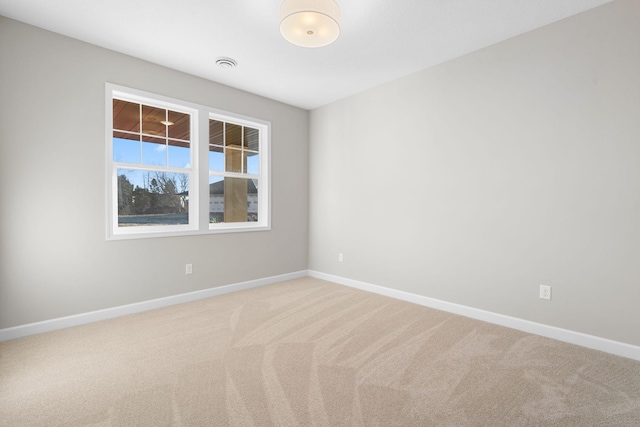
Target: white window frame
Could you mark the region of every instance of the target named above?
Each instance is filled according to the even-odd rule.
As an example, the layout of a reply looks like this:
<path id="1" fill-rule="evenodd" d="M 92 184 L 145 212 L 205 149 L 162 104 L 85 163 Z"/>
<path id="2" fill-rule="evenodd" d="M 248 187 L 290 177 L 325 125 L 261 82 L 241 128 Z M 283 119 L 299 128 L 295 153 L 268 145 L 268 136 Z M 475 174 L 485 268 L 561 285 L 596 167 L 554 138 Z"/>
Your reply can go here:
<path id="1" fill-rule="evenodd" d="M 106 216 L 107 240 L 116 240 L 239 232 L 271 230 L 271 191 L 270 176 L 271 159 L 270 154 L 271 126 L 270 122 L 228 112 L 213 108 L 109 83 L 105 83 L 106 186 Z M 224 172 L 224 176 L 258 179 L 258 222 L 219 223 L 209 224 L 209 165 L 208 161 L 209 139 L 209 118 L 259 129 L 259 166 L 260 170 L 258 175 Z M 190 114 L 191 168 L 179 168 L 117 162 L 113 161 L 113 109 L 112 104 L 114 98 L 172 110 Z M 127 169 L 189 173 L 189 224 L 179 225 L 135 226 L 118 227 L 117 172 L 118 168 Z"/>
<path id="2" fill-rule="evenodd" d="M 248 229 L 270 229 L 269 194 L 269 174 L 263 174 L 262 171 L 269 170 L 269 151 L 270 127 L 268 122 L 259 121 L 217 110 L 211 110 L 209 114 L 207 122 L 211 119 L 227 123 L 253 128 L 259 130 L 259 145 L 258 149 L 259 157 L 259 167 L 260 173 L 256 175 L 247 173 L 243 173 L 212 171 L 207 168 L 208 177 L 212 176 L 248 179 L 257 179 L 258 183 L 258 222 L 212 223 L 208 224 L 211 231 L 224 232 L 229 232 L 244 231 Z M 227 149 L 225 143 L 224 150 Z"/>

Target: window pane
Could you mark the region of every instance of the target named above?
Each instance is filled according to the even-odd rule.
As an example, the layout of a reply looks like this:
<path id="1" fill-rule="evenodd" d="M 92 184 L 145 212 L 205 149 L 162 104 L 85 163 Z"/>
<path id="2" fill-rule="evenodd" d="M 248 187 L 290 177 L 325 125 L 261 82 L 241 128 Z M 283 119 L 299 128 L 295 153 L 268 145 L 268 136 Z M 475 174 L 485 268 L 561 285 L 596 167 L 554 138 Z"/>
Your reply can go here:
<path id="1" fill-rule="evenodd" d="M 190 147 L 188 143 L 183 143 L 170 140 L 168 142 L 168 165 L 174 167 L 191 168 Z"/>
<path id="2" fill-rule="evenodd" d="M 258 180 L 253 180 L 249 179 L 251 180 L 247 180 L 247 203 L 248 209 L 247 222 L 258 222 Z"/>
<path id="3" fill-rule="evenodd" d="M 160 108 L 143 105 L 142 108 L 142 133 L 157 136 L 166 137 L 166 126 L 161 122 L 166 120 L 166 110 Z"/>
<path id="4" fill-rule="evenodd" d="M 225 144 L 228 148 L 228 146 L 233 146 L 239 148 L 242 146 L 242 126 L 229 123 L 225 123 Z"/>
<path id="5" fill-rule="evenodd" d="M 125 139 L 116 137 L 118 133 L 114 132 L 113 145 L 113 161 L 140 164 L 140 141 L 138 140 Z"/>
<path id="6" fill-rule="evenodd" d="M 143 136 L 142 149 L 142 164 L 150 165 L 163 166 L 167 166 L 166 140 L 159 138 L 147 137 Z"/>
<path id="7" fill-rule="evenodd" d="M 209 144 L 214 145 L 220 145 L 220 146 L 224 145 L 224 123 L 216 120 L 210 119 L 209 122 Z"/>
<path id="8" fill-rule="evenodd" d="M 209 170 L 214 171 L 224 171 L 224 155 L 222 147 L 214 146 L 209 146 Z"/>
<path id="9" fill-rule="evenodd" d="M 255 151 L 259 151 L 259 131 L 260 130 L 246 127 L 244 129 L 244 147 L 249 150 Z"/>
<path id="10" fill-rule="evenodd" d="M 115 99 L 113 99 L 113 129 L 135 132 L 140 133 L 140 105 L 136 103 Z"/>
<path id="11" fill-rule="evenodd" d="M 246 162 L 247 168 L 247 173 L 252 174 L 259 174 L 259 156 L 257 153 L 247 152 Z"/>
<path id="12" fill-rule="evenodd" d="M 227 147 L 225 151 L 225 170 L 228 172 L 242 172 L 242 152 L 243 151 Z"/>
<path id="13" fill-rule="evenodd" d="M 231 222 L 254 222 L 258 221 L 258 197 L 257 180 L 252 180 L 240 178 L 226 178 L 214 176 L 210 176 L 209 187 L 210 196 L 209 203 L 209 213 L 210 223 Z"/>
<path id="14" fill-rule="evenodd" d="M 169 138 L 173 138 L 178 139 L 190 141 L 190 116 L 189 114 L 172 111 L 170 110 L 168 113 L 168 134 Z"/>
<path id="15" fill-rule="evenodd" d="M 210 176 L 209 181 L 209 223 L 220 223 L 224 222 L 224 178 L 217 176 Z"/>
<path id="16" fill-rule="evenodd" d="M 187 174 L 122 169 L 118 169 L 117 187 L 118 197 L 118 227 L 188 224 L 189 179 Z"/>

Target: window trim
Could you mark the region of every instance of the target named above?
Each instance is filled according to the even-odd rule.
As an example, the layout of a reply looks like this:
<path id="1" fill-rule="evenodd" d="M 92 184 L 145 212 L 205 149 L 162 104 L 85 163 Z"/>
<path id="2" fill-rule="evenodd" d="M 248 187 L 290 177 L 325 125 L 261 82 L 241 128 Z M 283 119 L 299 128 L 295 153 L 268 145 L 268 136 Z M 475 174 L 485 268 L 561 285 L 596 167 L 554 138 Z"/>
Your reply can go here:
<path id="1" fill-rule="evenodd" d="M 271 229 L 271 123 L 266 121 L 206 106 L 109 83 L 105 83 L 105 186 L 106 236 L 107 240 L 135 239 L 210 234 L 258 231 L 267 231 Z M 112 103 L 114 98 L 151 105 L 191 114 L 191 164 L 189 184 L 189 224 L 181 225 L 142 227 L 118 227 L 117 202 L 117 168 L 129 168 L 131 164 L 113 161 L 113 110 Z M 258 222 L 219 223 L 209 224 L 209 166 L 208 161 L 209 139 L 209 117 L 259 129 L 259 155 Z M 156 171 L 159 167 L 151 165 L 136 164 L 135 169 Z M 163 170 L 185 173 L 185 169 L 166 166 Z M 244 179 L 254 175 L 241 174 Z M 226 176 L 234 174 L 226 172 Z"/>
<path id="2" fill-rule="evenodd" d="M 217 110 L 211 110 L 207 118 L 207 122 L 212 119 L 228 123 L 245 127 L 257 128 L 259 131 L 259 145 L 258 149 L 259 159 L 259 167 L 260 171 L 258 175 L 246 173 L 224 172 L 210 171 L 207 163 L 207 184 L 209 181 L 209 177 L 213 176 L 248 179 L 255 177 L 258 181 L 258 219 L 267 217 L 266 226 L 270 228 L 270 216 L 268 200 L 265 200 L 270 192 L 270 181 L 267 173 L 264 177 L 261 172 L 265 167 L 268 172 L 270 169 L 269 142 L 270 138 L 269 131 L 270 127 L 268 123 L 262 123 L 253 119 L 249 119 L 245 117 L 231 114 Z M 253 222 L 229 223 L 209 223 L 209 230 L 214 231 L 223 232 L 244 231 L 246 227 L 253 229 L 259 227 L 251 224 L 259 224 L 261 221 Z M 207 152 L 209 142 L 207 137 Z M 264 191 L 263 187 L 268 190 Z"/>

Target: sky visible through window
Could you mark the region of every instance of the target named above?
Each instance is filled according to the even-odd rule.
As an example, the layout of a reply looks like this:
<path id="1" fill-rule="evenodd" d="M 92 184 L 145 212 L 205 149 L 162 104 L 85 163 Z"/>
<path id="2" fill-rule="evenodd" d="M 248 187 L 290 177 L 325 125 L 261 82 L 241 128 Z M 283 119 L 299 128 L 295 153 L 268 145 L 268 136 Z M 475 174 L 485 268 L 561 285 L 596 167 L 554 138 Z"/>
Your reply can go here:
<path id="1" fill-rule="evenodd" d="M 113 137 L 113 145 L 114 161 L 123 163 L 138 164 L 157 166 L 167 166 L 183 168 L 190 168 L 190 149 L 188 148 L 169 145 L 144 142 L 133 140 Z M 127 170 L 125 174 L 130 182 L 135 186 L 145 188 L 142 171 Z M 119 168 L 119 174 L 125 172 Z"/>
<path id="2" fill-rule="evenodd" d="M 185 147 L 181 147 L 170 145 L 142 142 L 135 140 L 113 137 L 113 145 L 114 161 L 123 163 L 148 165 L 155 166 L 166 166 L 182 168 L 190 168 L 190 149 Z M 225 163 L 223 153 L 209 151 L 209 170 L 214 171 L 224 171 Z M 259 154 L 253 154 L 246 157 L 247 167 L 247 173 L 256 175 L 259 174 Z M 132 170 L 127 170 L 127 177 L 134 186 L 144 187 L 143 174 L 138 172 L 134 174 Z"/>

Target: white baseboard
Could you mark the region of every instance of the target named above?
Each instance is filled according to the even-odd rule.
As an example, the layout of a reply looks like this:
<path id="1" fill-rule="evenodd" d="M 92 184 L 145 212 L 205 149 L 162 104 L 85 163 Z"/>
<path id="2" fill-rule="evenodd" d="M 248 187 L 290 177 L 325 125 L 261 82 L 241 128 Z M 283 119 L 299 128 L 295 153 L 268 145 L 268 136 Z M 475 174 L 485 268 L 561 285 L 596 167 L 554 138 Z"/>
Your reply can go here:
<path id="1" fill-rule="evenodd" d="M 126 305 L 39 322 L 4 329 L 0 329 L 0 342 L 32 335 L 113 318 L 207 298 L 308 276 L 328 281 L 401 300 L 526 332 L 589 348 L 640 361 L 640 347 L 616 341 L 512 317 L 389 288 L 384 287 L 311 270 L 304 270 L 296 272 L 233 284 Z"/>
<path id="2" fill-rule="evenodd" d="M 560 328 L 499 314 L 470 307 L 384 287 L 315 271 L 309 269 L 309 276 L 374 293 L 413 303 L 479 320 L 529 333 L 538 335 L 620 356 L 640 361 L 640 347 L 565 329 Z"/>
<path id="3" fill-rule="evenodd" d="M 188 302 L 210 297 L 217 296 L 248 289 L 308 276 L 308 271 L 302 271 L 264 278 L 202 290 L 136 303 L 100 310 L 33 323 L 8 328 L 0 329 L 0 342 L 32 335 L 95 322 L 108 319 Z"/>

